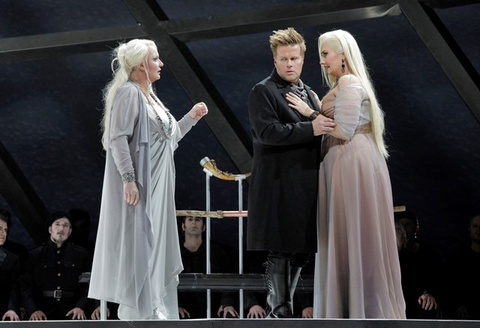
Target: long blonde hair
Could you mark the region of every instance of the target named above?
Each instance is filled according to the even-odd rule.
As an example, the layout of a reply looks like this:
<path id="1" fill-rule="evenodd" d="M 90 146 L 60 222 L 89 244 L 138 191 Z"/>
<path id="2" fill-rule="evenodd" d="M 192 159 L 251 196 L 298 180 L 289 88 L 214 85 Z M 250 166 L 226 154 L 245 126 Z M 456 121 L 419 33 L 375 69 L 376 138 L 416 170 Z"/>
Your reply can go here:
<path id="1" fill-rule="evenodd" d="M 108 146 L 111 111 L 114 97 L 117 90 L 121 85 L 128 81 L 131 76 L 131 74 L 139 65 L 144 64 L 145 67 L 148 67 L 148 63 L 147 59 L 150 47 L 157 48 L 154 42 L 150 40 L 140 39 L 134 39 L 126 43 L 122 43 L 112 51 L 112 58 L 111 67 L 113 74 L 112 79 L 103 90 L 103 96 L 104 110 L 101 124 L 102 132 L 102 144 L 104 149 L 107 150 Z M 147 80 L 150 81 L 148 77 L 148 70 L 146 70 L 147 76 Z M 149 82 L 149 88 L 151 88 L 151 82 Z"/>
<path id="2" fill-rule="evenodd" d="M 384 141 L 384 114 L 378 102 L 371 78 L 367 70 L 363 56 L 354 38 L 349 32 L 342 30 L 334 30 L 323 34 L 319 37 L 318 44 L 319 53 L 321 59 L 321 49 L 323 43 L 328 43 L 331 48 L 338 54 L 344 54 L 348 67 L 350 73 L 358 77 L 366 91 L 370 101 L 370 114 L 372 129 L 372 133 L 377 146 L 381 154 L 388 159 L 388 151 Z M 324 66 L 322 64 L 322 73 L 325 80 L 331 88 L 336 81 L 336 77 L 328 74 Z"/>

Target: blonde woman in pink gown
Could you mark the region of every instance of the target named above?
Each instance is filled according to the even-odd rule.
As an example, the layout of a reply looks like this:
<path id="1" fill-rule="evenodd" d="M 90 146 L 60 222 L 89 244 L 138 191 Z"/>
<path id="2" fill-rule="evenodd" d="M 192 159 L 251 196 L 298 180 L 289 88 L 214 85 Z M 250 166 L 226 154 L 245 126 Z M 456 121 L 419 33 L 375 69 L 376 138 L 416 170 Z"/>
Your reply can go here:
<path id="1" fill-rule="evenodd" d="M 339 29 L 321 35 L 318 43 L 323 76 L 330 89 L 320 103 L 321 113 L 315 112 L 293 94 L 286 95 L 290 106 L 311 119 L 321 115 L 334 119 L 337 125 L 334 131 L 323 136 L 322 149 L 323 160 L 320 167 L 318 219 L 318 250 L 316 261 L 314 296 L 314 316 L 322 318 L 378 318 L 405 319 L 405 304 L 402 292 L 400 270 L 394 227 L 392 190 L 386 160 L 388 153 L 383 139 L 384 127 L 383 113 L 379 105 L 359 47 L 350 33 Z"/>

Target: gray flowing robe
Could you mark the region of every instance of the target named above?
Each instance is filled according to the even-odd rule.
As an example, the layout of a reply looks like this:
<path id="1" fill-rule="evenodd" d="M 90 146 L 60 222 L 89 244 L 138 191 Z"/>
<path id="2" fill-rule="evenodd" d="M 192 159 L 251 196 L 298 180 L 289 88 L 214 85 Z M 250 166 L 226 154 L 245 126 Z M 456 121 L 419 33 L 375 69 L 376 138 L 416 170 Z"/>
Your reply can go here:
<path id="1" fill-rule="evenodd" d="M 175 188 L 175 169 L 173 156 L 178 141 L 198 122 L 186 115 L 178 122 L 173 118 L 174 135 L 167 139 L 160 124 L 148 114 L 147 105 L 138 86 L 128 81 L 117 90 L 112 108 L 109 136 L 109 146 L 106 153 L 106 162 L 101 207 L 89 293 L 89 297 L 121 304 L 137 311 L 139 318 L 149 318 L 162 303 L 162 299 L 165 295 L 167 286 L 178 283 L 178 275 L 183 269 L 179 247 L 174 198 Z M 141 201 L 135 206 L 128 205 L 124 199 L 122 173 L 135 171 Z M 169 314 L 178 317 L 178 312 Z"/>

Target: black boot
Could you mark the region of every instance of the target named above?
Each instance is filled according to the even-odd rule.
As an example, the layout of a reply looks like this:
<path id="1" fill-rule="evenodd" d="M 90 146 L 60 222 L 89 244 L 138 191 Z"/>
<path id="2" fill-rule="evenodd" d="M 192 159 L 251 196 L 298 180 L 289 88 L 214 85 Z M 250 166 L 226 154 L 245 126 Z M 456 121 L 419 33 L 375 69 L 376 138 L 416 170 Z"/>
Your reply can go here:
<path id="1" fill-rule="evenodd" d="M 293 308 L 293 303 L 294 295 L 296 288 L 297 284 L 299 280 L 302 267 L 294 266 L 290 266 L 290 275 L 289 292 L 290 298 L 292 305 L 292 310 Z"/>
<path id="2" fill-rule="evenodd" d="M 289 318 L 293 317 L 292 300 L 290 296 L 290 262 L 288 259 L 275 257 L 269 257 L 267 262 L 266 275 L 267 283 L 269 290 L 267 297 L 267 318 Z"/>

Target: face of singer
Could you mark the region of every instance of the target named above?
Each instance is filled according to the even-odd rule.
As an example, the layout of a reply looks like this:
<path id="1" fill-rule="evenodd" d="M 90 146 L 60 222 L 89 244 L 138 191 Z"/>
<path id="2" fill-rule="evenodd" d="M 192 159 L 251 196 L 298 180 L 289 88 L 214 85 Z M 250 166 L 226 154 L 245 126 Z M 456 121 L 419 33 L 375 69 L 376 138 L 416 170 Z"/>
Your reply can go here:
<path id="1" fill-rule="evenodd" d="M 189 216 L 184 220 L 184 223 L 182 223 L 182 229 L 185 233 L 185 235 L 201 235 L 205 230 L 205 226 L 204 222 L 202 218 Z"/>
<path id="2" fill-rule="evenodd" d="M 160 79 L 161 77 L 161 69 L 164 65 L 164 63 L 160 60 L 157 48 L 153 47 L 149 47 L 149 52 L 147 58 L 147 62 L 148 76 L 150 80 L 152 83 Z"/>
<path id="3" fill-rule="evenodd" d="M 338 54 L 335 50 L 331 48 L 328 42 L 324 42 L 321 49 L 320 56 L 320 65 L 323 65 L 328 74 L 334 76 L 338 78 L 344 74 L 341 68 L 342 64 L 342 60 L 345 60 L 345 54 Z"/>
<path id="4" fill-rule="evenodd" d="M 276 50 L 276 54 L 274 58 L 274 64 L 278 75 L 284 80 L 298 85 L 304 62 L 304 55 L 302 55 L 300 45 L 296 44 L 297 45 L 278 46 Z"/>
<path id="5" fill-rule="evenodd" d="M 404 243 L 404 236 L 402 227 L 402 223 L 398 221 L 395 221 L 395 226 L 396 236 L 397 248 L 399 252 L 402 248 Z"/>
<path id="6" fill-rule="evenodd" d="M 415 235 L 418 231 L 418 229 L 416 223 L 409 218 L 400 218 L 400 221 L 403 225 L 405 229 L 408 241 L 411 241 L 415 239 Z"/>
<path id="7" fill-rule="evenodd" d="M 8 227 L 6 222 L 0 219 L 0 246 L 4 244 L 5 242 L 7 237 Z"/>
<path id="8" fill-rule="evenodd" d="M 469 231 L 470 231 L 470 236 L 471 240 L 476 242 L 479 243 L 480 243 L 480 216 L 477 216 L 471 220 Z"/>
<path id="9" fill-rule="evenodd" d="M 67 240 L 70 235 L 72 231 L 72 228 L 69 219 L 65 218 L 61 218 L 56 220 L 55 220 L 49 228 L 50 237 L 53 242 L 58 243 L 62 243 Z"/>

